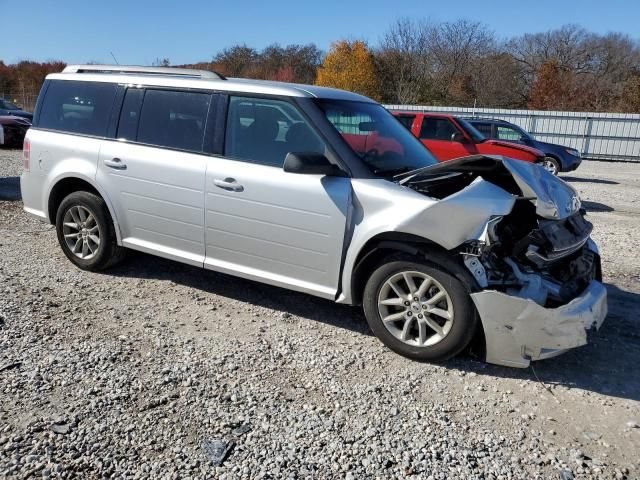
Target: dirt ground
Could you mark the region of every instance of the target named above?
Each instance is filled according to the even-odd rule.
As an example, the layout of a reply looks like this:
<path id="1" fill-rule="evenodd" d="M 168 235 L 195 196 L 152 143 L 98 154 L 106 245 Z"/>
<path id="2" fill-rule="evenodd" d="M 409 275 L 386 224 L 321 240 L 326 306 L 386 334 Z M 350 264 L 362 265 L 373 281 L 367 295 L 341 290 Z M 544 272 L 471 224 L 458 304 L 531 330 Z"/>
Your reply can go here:
<path id="1" fill-rule="evenodd" d="M 602 253 L 604 278 L 609 294 L 609 316 L 588 345 L 522 370 L 492 366 L 465 355 L 444 365 L 419 364 L 390 352 L 372 335 L 358 309 L 136 253 L 115 269 L 99 274 L 79 271 L 66 260 L 57 243 L 54 229 L 24 214 L 19 192 L 20 152 L 0 149 L 0 476 L 73 476 L 269 478 L 289 477 L 340 478 L 640 478 L 640 164 L 586 162 L 575 172 L 561 175 L 579 191 Z M 219 439 L 234 446 L 221 467 L 212 464 L 207 446 Z"/>

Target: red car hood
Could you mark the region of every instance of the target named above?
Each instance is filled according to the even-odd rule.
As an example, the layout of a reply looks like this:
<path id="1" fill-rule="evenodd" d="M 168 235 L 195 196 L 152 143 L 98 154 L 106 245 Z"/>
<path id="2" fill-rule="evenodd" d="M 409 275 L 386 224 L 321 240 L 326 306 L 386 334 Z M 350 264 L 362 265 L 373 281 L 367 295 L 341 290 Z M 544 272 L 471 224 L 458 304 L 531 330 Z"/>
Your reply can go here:
<path id="1" fill-rule="evenodd" d="M 495 145 L 507 148 L 528 152 L 539 157 L 544 157 L 545 155 L 543 152 L 535 148 L 524 145 L 516 144 L 499 140 L 487 139 L 484 143 L 486 144 Z"/>

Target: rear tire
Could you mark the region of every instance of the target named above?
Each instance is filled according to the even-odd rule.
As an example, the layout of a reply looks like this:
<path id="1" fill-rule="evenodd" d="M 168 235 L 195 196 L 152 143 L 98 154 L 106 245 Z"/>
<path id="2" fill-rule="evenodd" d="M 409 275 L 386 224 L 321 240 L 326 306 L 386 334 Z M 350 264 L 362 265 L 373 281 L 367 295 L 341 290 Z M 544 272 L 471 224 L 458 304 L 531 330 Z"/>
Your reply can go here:
<path id="1" fill-rule="evenodd" d="M 56 218 L 56 228 L 58 241 L 64 253 L 70 261 L 82 270 L 98 271 L 111 267 L 123 259 L 126 253 L 126 249 L 117 245 L 117 240 L 114 225 L 105 202 L 102 198 L 92 193 L 84 191 L 79 191 L 70 194 L 62 200 L 58 208 Z"/>
<path id="2" fill-rule="evenodd" d="M 446 360 L 460 353 L 470 344 L 476 330 L 477 320 L 476 312 L 468 292 L 462 282 L 438 265 L 412 259 L 391 259 L 377 268 L 372 274 L 366 284 L 363 296 L 363 308 L 369 325 L 374 334 L 388 347 L 401 355 L 415 360 L 436 362 Z"/>

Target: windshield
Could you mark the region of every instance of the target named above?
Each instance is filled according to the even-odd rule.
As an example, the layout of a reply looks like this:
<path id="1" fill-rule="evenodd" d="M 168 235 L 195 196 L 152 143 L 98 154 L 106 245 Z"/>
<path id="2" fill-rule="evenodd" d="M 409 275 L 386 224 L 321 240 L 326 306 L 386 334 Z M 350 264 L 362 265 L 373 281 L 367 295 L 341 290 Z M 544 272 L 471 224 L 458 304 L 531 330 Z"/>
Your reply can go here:
<path id="1" fill-rule="evenodd" d="M 386 177 L 413 170 L 438 163 L 435 158 L 401 123 L 379 104 L 362 102 L 333 100 L 316 100 L 318 104 L 329 121 L 336 129 L 355 153 L 360 157 L 375 174 Z"/>
<path id="2" fill-rule="evenodd" d="M 475 143 L 478 143 L 486 140 L 486 137 L 475 127 L 471 123 L 464 119 L 460 118 L 456 118 L 457 121 L 465 130 L 472 138 Z"/>
<path id="3" fill-rule="evenodd" d="M 5 100 L 0 99 L 0 108 L 2 108 L 8 110 L 18 110 L 20 109 L 11 103 Z"/>

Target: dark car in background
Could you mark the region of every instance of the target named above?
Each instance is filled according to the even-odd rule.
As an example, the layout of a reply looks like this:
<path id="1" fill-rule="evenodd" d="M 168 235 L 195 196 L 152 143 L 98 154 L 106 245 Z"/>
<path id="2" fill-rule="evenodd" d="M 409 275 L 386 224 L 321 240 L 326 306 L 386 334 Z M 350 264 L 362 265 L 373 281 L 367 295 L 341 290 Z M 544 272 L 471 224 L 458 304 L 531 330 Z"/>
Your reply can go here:
<path id="1" fill-rule="evenodd" d="M 467 121 L 488 138 L 524 145 L 535 148 L 541 151 L 545 154 L 545 158 L 542 164 L 544 168 L 555 175 L 561 172 L 568 172 L 577 169 L 582 160 L 579 151 L 573 148 L 555 144 L 540 141 L 535 139 L 532 135 L 516 125 L 506 121 L 497 119 L 475 118 L 466 118 Z"/>
<path id="2" fill-rule="evenodd" d="M 33 120 L 33 113 L 28 112 L 20 108 L 14 104 L 9 101 L 5 99 L 0 98 L 0 116 L 5 116 L 7 115 L 21 117 L 27 119 L 31 123 Z"/>
<path id="3" fill-rule="evenodd" d="M 31 122 L 25 118 L 7 115 L 2 115 L 0 118 L 0 147 L 11 147 L 22 148 L 24 139 L 27 131 L 31 126 Z"/>

